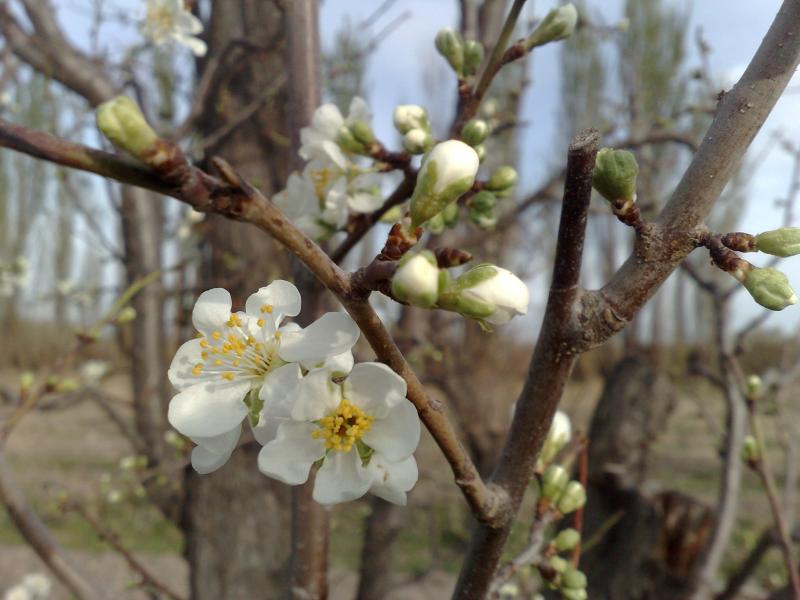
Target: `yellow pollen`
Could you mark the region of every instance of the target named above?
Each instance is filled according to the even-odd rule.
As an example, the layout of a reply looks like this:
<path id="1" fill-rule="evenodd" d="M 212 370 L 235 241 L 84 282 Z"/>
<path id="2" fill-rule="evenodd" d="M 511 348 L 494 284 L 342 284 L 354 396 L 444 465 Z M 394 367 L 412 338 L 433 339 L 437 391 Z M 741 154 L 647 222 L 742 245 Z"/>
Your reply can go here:
<path id="1" fill-rule="evenodd" d="M 256 343 L 255 340 L 256 339 L 252 336 L 248 336 L 247 341 L 247 345 L 252 345 Z"/>
<path id="2" fill-rule="evenodd" d="M 231 313 L 229 320 L 225 324 L 229 327 L 241 326 L 241 321 L 240 317 L 236 314 Z"/>
<path id="3" fill-rule="evenodd" d="M 209 343 L 206 339 L 202 339 L 200 342 L 200 346 L 203 348 L 208 348 L 210 344 Z"/>
<path id="4" fill-rule="evenodd" d="M 276 339 L 280 339 L 281 337 L 281 333 L 282 332 L 279 331 L 275 332 L 274 336 Z"/>
<path id="5" fill-rule="evenodd" d="M 193 367 L 191 372 L 194 376 L 198 376 L 202 374 L 203 365 L 202 363 L 198 363 Z"/>
<path id="6" fill-rule="evenodd" d="M 234 367 L 238 367 L 240 365 L 241 361 L 241 360 L 237 358 L 232 363 L 232 364 Z"/>
<path id="7" fill-rule="evenodd" d="M 259 318 L 257 321 L 257 326 L 260 327 L 264 327 L 265 323 L 265 321 L 263 318 Z"/>
<path id="8" fill-rule="evenodd" d="M 223 363 L 222 359 L 217 359 L 214 362 L 214 364 L 215 366 L 219 366 L 223 364 Z"/>
<path id="9" fill-rule="evenodd" d="M 206 351 L 202 351 L 201 354 L 201 356 L 203 359 L 207 359 L 209 355 L 210 354 Z"/>
<path id="10" fill-rule="evenodd" d="M 260 306 L 260 312 L 263 313 L 267 313 L 271 314 L 273 311 L 273 305 L 269 304 L 265 304 Z"/>
<path id="11" fill-rule="evenodd" d="M 236 375 L 232 372 L 225 372 L 222 374 L 222 378 L 228 381 L 233 381 Z"/>
<path id="12" fill-rule="evenodd" d="M 211 335 L 214 340 L 220 340 L 222 335 L 221 332 L 217 331 L 213 331 Z"/>
<path id="13" fill-rule="evenodd" d="M 312 438 L 324 440 L 325 449 L 344 452 L 349 452 L 357 441 L 371 428 L 373 417 L 365 413 L 359 408 L 353 405 L 347 400 L 343 398 L 335 412 L 323 418 L 318 423 L 320 428 L 312 432 Z"/>

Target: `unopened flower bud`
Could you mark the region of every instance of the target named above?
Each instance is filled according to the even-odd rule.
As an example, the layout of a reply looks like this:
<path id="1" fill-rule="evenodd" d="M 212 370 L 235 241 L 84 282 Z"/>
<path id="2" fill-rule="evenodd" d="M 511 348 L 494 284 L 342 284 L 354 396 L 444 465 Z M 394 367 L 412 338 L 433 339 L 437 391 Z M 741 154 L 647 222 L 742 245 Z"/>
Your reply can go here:
<path id="1" fill-rule="evenodd" d="M 588 594 L 585 588 L 578 589 L 566 588 L 562 588 L 561 591 L 562 598 L 565 600 L 588 600 Z"/>
<path id="2" fill-rule="evenodd" d="M 568 551 L 573 549 L 580 543 L 581 537 L 580 533 L 576 530 L 572 528 L 561 530 L 554 540 L 555 547 L 560 552 Z"/>
<path id="3" fill-rule="evenodd" d="M 116 320 L 116 324 L 125 324 L 131 322 L 136 318 L 137 314 L 136 310 L 132 306 L 127 306 L 122 308 L 117 315 Z"/>
<path id="4" fill-rule="evenodd" d="M 510 166 L 500 166 L 491 175 L 489 179 L 485 184 L 485 188 L 492 191 L 500 192 L 508 190 L 514 186 L 518 180 L 518 175 L 516 170 Z"/>
<path id="5" fill-rule="evenodd" d="M 35 375 L 29 371 L 24 371 L 20 376 L 19 381 L 19 385 L 20 391 L 24 392 L 30 389 L 34 385 L 35 381 Z"/>
<path id="6" fill-rule="evenodd" d="M 542 477 L 541 490 L 541 494 L 542 498 L 554 502 L 559 499 L 569 481 L 569 474 L 564 468 L 559 465 L 551 465 L 544 473 Z"/>
<path id="7" fill-rule="evenodd" d="M 556 411 L 547 436 L 543 445 L 539 459 L 542 463 L 547 464 L 553 460 L 558 453 L 571 439 L 572 429 L 569 417 L 563 411 Z"/>
<path id="8" fill-rule="evenodd" d="M 461 134 L 463 141 L 473 147 L 479 145 L 487 138 L 489 130 L 487 123 L 481 119 L 472 119 L 466 123 L 462 129 Z"/>
<path id="9" fill-rule="evenodd" d="M 598 152 L 592 178 L 592 185 L 600 194 L 610 202 L 615 209 L 625 209 L 636 200 L 636 185 L 638 173 L 638 165 L 632 152 L 621 150 L 616 150 L 608 148 L 603 148 Z"/>
<path id="10" fill-rule="evenodd" d="M 757 375 L 753 374 L 748 377 L 746 381 L 746 389 L 748 396 L 756 396 L 760 394 L 763 382 L 761 378 Z"/>
<path id="11" fill-rule="evenodd" d="M 59 381 L 55 387 L 55 390 L 60 393 L 68 393 L 76 391 L 79 387 L 78 383 L 74 379 L 66 378 Z"/>
<path id="12" fill-rule="evenodd" d="M 430 133 L 424 129 L 420 128 L 415 128 L 408 131 L 403 137 L 403 148 L 411 154 L 421 154 L 427 152 L 431 147 L 433 143 L 433 139 Z"/>
<path id="13" fill-rule="evenodd" d="M 476 146 L 474 148 L 479 160 L 479 162 L 483 162 L 486 158 L 486 149 L 484 144 L 480 144 Z"/>
<path id="14" fill-rule="evenodd" d="M 484 58 L 484 47 L 479 41 L 471 40 L 466 40 L 463 45 L 463 75 L 468 76 L 476 74 L 483 62 Z"/>
<path id="15" fill-rule="evenodd" d="M 560 574 L 566 572 L 569 568 L 569 562 L 565 559 L 559 556 L 554 556 L 550 558 L 549 563 L 550 566 L 555 572 Z"/>
<path id="16" fill-rule="evenodd" d="M 381 216 L 380 221 L 383 223 L 387 223 L 391 224 L 395 223 L 401 219 L 403 215 L 403 208 L 400 206 L 394 206 L 388 210 Z"/>
<path id="17" fill-rule="evenodd" d="M 496 204 L 496 199 L 495 195 L 487 191 L 481 191 L 474 195 L 469 202 L 469 208 L 481 211 L 488 211 L 494 208 Z"/>
<path id="18" fill-rule="evenodd" d="M 444 210 L 440 213 L 442 217 L 445 226 L 452 227 L 456 225 L 458 221 L 459 215 L 459 207 L 458 203 L 451 203 L 446 206 Z"/>
<path id="19" fill-rule="evenodd" d="M 775 268 L 761 268 L 753 267 L 744 274 L 743 285 L 757 303 L 771 310 L 779 311 L 798 302 L 798 298 L 788 281 L 787 276 Z"/>
<path id="20" fill-rule="evenodd" d="M 345 151 L 357 154 L 365 154 L 367 150 L 366 145 L 357 139 L 352 130 L 346 126 L 342 126 L 339 130 L 336 141 Z"/>
<path id="21" fill-rule="evenodd" d="M 348 127 L 357 141 L 367 146 L 375 142 L 375 135 L 370 125 L 366 122 L 362 120 L 357 120 Z"/>
<path id="22" fill-rule="evenodd" d="M 420 169 L 414 191 L 410 203 L 411 227 L 415 228 L 442 211 L 450 203 L 456 200 L 472 187 L 479 167 L 478 156 L 470 146 L 458 140 L 449 140 L 436 145 L 426 157 Z"/>
<path id="23" fill-rule="evenodd" d="M 428 308 L 436 304 L 438 293 L 439 270 L 436 259 L 432 252 L 425 250 L 416 254 L 407 254 L 400 260 L 391 281 L 391 289 L 394 296 L 401 300 L 417 306 Z"/>
<path id="24" fill-rule="evenodd" d="M 747 435 L 744 439 L 741 451 L 741 457 L 744 462 L 750 464 L 757 463 L 760 459 L 760 454 L 761 456 L 759 445 L 755 437 L 751 435 Z"/>
<path id="25" fill-rule="evenodd" d="M 393 118 L 394 126 L 401 134 L 405 134 L 414 129 L 422 129 L 426 131 L 429 129 L 428 115 L 426 109 L 418 105 L 399 105 L 394 109 Z"/>
<path id="26" fill-rule="evenodd" d="M 435 40 L 435 45 L 438 51 L 448 62 L 453 69 L 458 75 L 462 74 L 464 62 L 464 53 L 463 42 L 461 36 L 450 28 L 444 28 L 437 33 Z"/>
<path id="27" fill-rule="evenodd" d="M 587 579 L 585 574 L 579 570 L 572 567 L 570 567 L 563 573 L 561 578 L 562 588 L 565 588 L 575 590 L 582 590 L 586 588 L 587 584 Z"/>
<path id="28" fill-rule="evenodd" d="M 755 238 L 755 242 L 757 250 L 767 254 L 783 257 L 793 256 L 800 253 L 800 227 L 785 227 L 758 234 Z"/>
<path id="29" fill-rule="evenodd" d="M 433 217 L 426 222 L 425 223 L 425 229 L 431 233 L 435 235 L 439 235 L 443 232 L 445 228 L 445 224 L 444 220 L 443 213 L 438 213 Z"/>
<path id="30" fill-rule="evenodd" d="M 134 100 L 126 96 L 119 96 L 100 105 L 96 112 L 96 122 L 99 129 L 116 147 L 138 158 L 142 159 L 154 153 L 158 136 L 147 122 L 138 105 Z"/>
<path id="31" fill-rule="evenodd" d="M 575 511 L 583 507 L 586 501 L 586 493 L 584 488 L 580 482 L 576 481 L 570 481 L 566 486 L 557 504 L 557 508 L 561 513 L 565 515 Z"/>
<path id="32" fill-rule="evenodd" d="M 459 312 L 465 316 L 497 325 L 504 324 L 511 320 L 514 316 L 527 314 L 529 299 L 529 292 L 526 284 L 510 271 L 490 264 L 482 264 L 469 269 L 456 279 L 452 292 L 445 298 L 451 305 L 444 307 Z"/>
<path id="33" fill-rule="evenodd" d="M 552 9 L 542 20 L 526 41 L 526 45 L 528 49 L 570 37 L 574 31 L 577 23 L 578 15 L 576 7 L 571 3 Z"/>
<path id="34" fill-rule="evenodd" d="M 487 231 L 491 230 L 496 226 L 498 219 L 493 210 L 477 210 L 473 208 L 470 208 L 469 213 L 469 217 L 472 223 L 479 229 L 483 231 Z"/>

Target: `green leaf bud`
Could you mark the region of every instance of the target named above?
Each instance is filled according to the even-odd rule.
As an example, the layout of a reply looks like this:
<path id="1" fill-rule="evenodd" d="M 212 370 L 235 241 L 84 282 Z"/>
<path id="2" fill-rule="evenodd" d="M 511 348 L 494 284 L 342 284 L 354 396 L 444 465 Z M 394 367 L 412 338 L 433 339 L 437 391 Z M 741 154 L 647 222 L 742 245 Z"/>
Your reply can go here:
<path id="1" fill-rule="evenodd" d="M 559 556 L 554 556 L 549 559 L 549 564 L 551 568 L 555 571 L 560 574 L 566 572 L 570 567 L 569 562 L 565 559 Z"/>
<path id="2" fill-rule="evenodd" d="M 474 147 L 484 142 L 488 135 L 489 131 L 488 123 L 481 119 L 472 119 L 466 123 L 462 129 L 461 136 L 464 142 Z"/>
<path id="3" fill-rule="evenodd" d="M 529 50 L 534 47 L 561 40 L 570 37 L 574 31 L 577 23 L 578 15 L 576 7 L 571 3 L 552 9 L 541 21 L 537 27 L 526 41 L 526 46 Z"/>
<path id="4" fill-rule="evenodd" d="M 788 281 L 787 276 L 775 268 L 761 268 L 753 267 L 744 274 L 743 285 L 757 303 L 771 310 L 779 311 L 798 302 L 798 298 Z"/>
<path id="5" fill-rule="evenodd" d="M 763 383 L 761 378 L 757 375 L 753 374 L 748 377 L 746 381 L 746 389 L 748 396 L 754 397 L 760 394 L 762 387 Z"/>
<path id="6" fill-rule="evenodd" d="M 555 537 L 554 542 L 556 548 L 559 552 L 563 552 L 572 550 L 580 543 L 581 537 L 580 533 L 576 530 L 572 528 L 568 528 L 563 530 Z"/>
<path id="7" fill-rule="evenodd" d="M 483 62 L 484 58 L 484 47 L 479 41 L 471 40 L 466 40 L 463 45 L 463 76 L 470 76 L 476 74 Z"/>
<path id="8" fill-rule="evenodd" d="M 126 306 L 118 312 L 115 320 L 117 324 L 125 324 L 131 322 L 136 318 L 137 314 L 136 310 L 130 306 Z"/>
<path id="9" fill-rule="evenodd" d="M 800 227 L 786 227 L 757 234 L 755 238 L 755 242 L 757 250 L 775 256 L 786 257 L 800 254 Z"/>
<path id="10" fill-rule="evenodd" d="M 357 120 L 349 126 L 349 128 L 356 140 L 367 146 L 375 142 L 375 135 L 370 125 L 366 122 L 361 120 Z"/>
<path id="11" fill-rule="evenodd" d="M 541 490 L 541 496 L 552 502 L 554 502 L 560 498 L 565 488 L 569 482 L 569 474 L 564 468 L 559 465 L 552 465 L 547 468 L 542 477 Z"/>
<path id="12" fill-rule="evenodd" d="M 588 600 L 588 595 L 586 589 L 579 589 L 565 588 L 561 590 L 562 598 L 565 600 Z"/>
<path id="13" fill-rule="evenodd" d="M 592 178 L 592 185 L 600 194 L 610 202 L 614 208 L 623 209 L 636 201 L 636 185 L 638 173 L 638 165 L 632 152 L 621 150 L 616 150 L 608 148 L 603 148 L 598 152 Z"/>
<path id="14" fill-rule="evenodd" d="M 458 223 L 459 213 L 459 207 L 458 203 L 449 203 L 441 213 L 445 226 L 450 227 L 454 227 Z"/>
<path id="15" fill-rule="evenodd" d="M 566 486 L 557 504 L 557 508 L 561 513 L 565 515 L 575 511 L 583 507 L 586 501 L 586 493 L 584 488 L 579 481 L 570 481 Z"/>
<path id="16" fill-rule="evenodd" d="M 442 213 L 438 213 L 433 217 L 426 222 L 425 223 L 425 229 L 431 233 L 435 235 L 439 235 L 444 231 L 445 227 L 444 219 Z"/>
<path id="17" fill-rule="evenodd" d="M 510 166 L 500 166 L 491 175 L 489 179 L 485 184 L 485 188 L 492 191 L 500 192 L 508 190 L 518 183 L 518 175 L 516 170 Z"/>
<path id="18" fill-rule="evenodd" d="M 573 567 L 570 567 L 563 573 L 561 578 L 562 588 L 573 589 L 585 589 L 587 585 L 587 579 L 585 574 L 579 570 Z"/>
<path id="19" fill-rule="evenodd" d="M 142 160 L 156 152 L 156 144 L 159 138 L 157 134 L 147 122 L 137 103 L 132 99 L 126 96 L 119 96 L 100 105 L 96 112 L 96 121 L 99 131 L 116 147 Z"/>
<path id="20" fill-rule="evenodd" d="M 756 463 L 760 461 L 761 455 L 759 445 L 755 437 L 751 435 L 746 435 L 743 441 L 741 452 L 741 457 L 744 462 L 748 464 Z"/>
<path id="21" fill-rule="evenodd" d="M 469 208 L 481 211 L 488 211 L 494 208 L 496 204 L 496 199 L 495 195 L 488 191 L 481 191 L 474 195 L 469 202 Z"/>
<path id="22" fill-rule="evenodd" d="M 480 144 L 476 146 L 474 148 L 479 160 L 479 162 L 483 162 L 486 158 L 486 149 L 484 144 Z"/>
<path id="23" fill-rule="evenodd" d="M 437 33 L 435 40 L 435 45 L 438 51 L 448 62 L 453 69 L 459 76 L 462 74 L 464 62 L 464 53 L 463 42 L 461 36 L 450 28 L 444 28 Z"/>
<path id="24" fill-rule="evenodd" d="M 20 375 L 19 380 L 19 385 L 20 391 L 24 392 L 30 389 L 34 385 L 35 381 L 35 375 L 29 371 L 25 371 Z"/>
<path id="25" fill-rule="evenodd" d="M 487 231 L 492 229 L 496 226 L 498 219 L 496 215 L 492 209 L 484 210 L 479 210 L 471 207 L 469 211 L 469 217 L 471 222 L 478 228 L 483 231 Z"/>

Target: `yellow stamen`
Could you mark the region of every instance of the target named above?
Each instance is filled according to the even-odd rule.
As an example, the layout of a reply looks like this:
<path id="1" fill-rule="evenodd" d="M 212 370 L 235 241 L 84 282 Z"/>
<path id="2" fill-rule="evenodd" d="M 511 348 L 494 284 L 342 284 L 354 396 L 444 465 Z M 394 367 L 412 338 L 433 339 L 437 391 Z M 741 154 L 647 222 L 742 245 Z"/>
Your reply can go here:
<path id="1" fill-rule="evenodd" d="M 257 321 L 257 326 L 260 327 L 264 327 L 265 323 L 265 321 L 263 318 L 259 318 Z"/>
<path id="2" fill-rule="evenodd" d="M 353 405 L 347 400 L 343 398 L 335 412 L 321 419 L 319 423 L 320 428 L 312 432 L 312 438 L 324 440 L 325 449 L 344 452 L 349 452 L 357 441 L 371 428 L 373 417 L 365 413 L 359 408 Z"/>
<path id="3" fill-rule="evenodd" d="M 261 313 L 267 313 L 271 314 L 273 311 L 273 305 L 269 304 L 263 304 L 265 305 L 261 305 L 260 310 Z"/>
<path id="4" fill-rule="evenodd" d="M 222 374 L 222 378 L 228 381 L 233 381 L 236 375 L 232 372 L 226 372 Z"/>
<path id="5" fill-rule="evenodd" d="M 213 331 L 211 335 L 214 340 L 220 340 L 222 336 L 221 332 L 217 331 Z"/>

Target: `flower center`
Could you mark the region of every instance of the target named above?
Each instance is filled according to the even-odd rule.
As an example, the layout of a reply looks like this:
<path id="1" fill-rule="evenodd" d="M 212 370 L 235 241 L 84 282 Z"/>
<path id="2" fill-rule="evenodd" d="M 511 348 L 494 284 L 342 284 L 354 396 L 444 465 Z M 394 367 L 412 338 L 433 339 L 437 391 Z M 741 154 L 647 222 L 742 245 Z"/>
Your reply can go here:
<path id="1" fill-rule="evenodd" d="M 324 440 L 325 448 L 333 451 L 349 452 L 355 443 L 359 441 L 370 428 L 373 421 L 373 416 L 367 414 L 359 408 L 353 405 L 346 399 L 342 399 L 336 411 L 317 422 L 320 428 L 312 432 L 312 438 Z"/>
<path id="2" fill-rule="evenodd" d="M 332 169 L 326 168 L 311 171 L 310 176 L 313 183 L 316 195 L 320 199 L 324 198 L 325 191 L 332 179 L 333 175 Z"/>
<path id="3" fill-rule="evenodd" d="M 271 338 L 265 341 L 259 341 L 243 328 L 243 321 L 240 315 L 233 313 L 225 323 L 225 327 L 214 331 L 208 336 L 199 333 L 202 362 L 198 362 L 192 369 L 192 374 L 198 377 L 204 375 L 217 376 L 226 381 L 233 381 L 238 378 L 247 379 L 259 379 L 284 363 L 278 356 L 277 352 L 280 344 L 280 332 L 276 332 Z M 266 304 L 262 309 L 261 313 L 272 313 L 272 306 Z M 256 322 L 257 328 L 263 328 L 266 322 L 260 317 Z"/>

